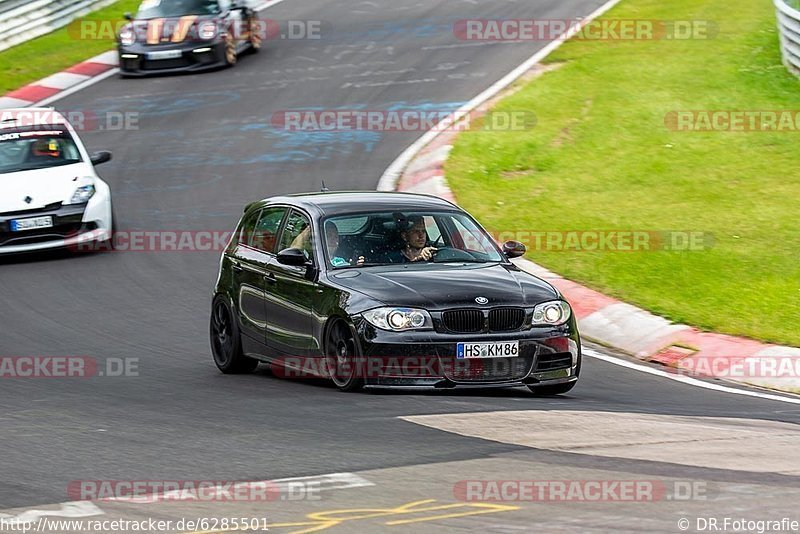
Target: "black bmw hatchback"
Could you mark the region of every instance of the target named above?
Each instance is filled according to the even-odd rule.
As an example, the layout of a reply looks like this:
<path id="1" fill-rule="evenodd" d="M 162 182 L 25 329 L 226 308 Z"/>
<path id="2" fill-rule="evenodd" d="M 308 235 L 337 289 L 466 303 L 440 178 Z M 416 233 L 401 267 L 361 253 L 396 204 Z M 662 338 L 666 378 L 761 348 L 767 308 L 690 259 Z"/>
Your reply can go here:
<path id="1" fill-rule="evenodd" d="M 248 205 L 222 257 L 212 303 L 210 336 L 214 362 L 223 373 L 251 372 L 261 361 L 271 364 L 274 373 L 289 376 L 321 376 L 332 380 L 341 390 L 352 391 L 367 386 L 454 388 L 465 386 L 494 387 L 526 386 L 536 394 L 550 395 L 568 392 L 577 382 L 581 365 L 580 339 L 572 309 L 552 285 L 521 270 L 509 260 L 526 252 L 523 244 L 511 241 L 498 246 L 473 218 L 455 205 L 435 197 L 402 193 L 356 192 L 324 192 L 270 198 Z"/>

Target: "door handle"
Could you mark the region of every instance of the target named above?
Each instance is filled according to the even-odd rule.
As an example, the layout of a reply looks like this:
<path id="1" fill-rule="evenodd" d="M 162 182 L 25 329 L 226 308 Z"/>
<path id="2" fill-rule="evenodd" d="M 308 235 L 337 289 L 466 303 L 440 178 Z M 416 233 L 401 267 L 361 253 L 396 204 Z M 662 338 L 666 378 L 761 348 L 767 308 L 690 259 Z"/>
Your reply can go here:
<path id="1" fill-rule="evenodd" d="M 233 262 L 231 267 L 233 271 L 239 273 L 243 271 L 243 267 L 238 263 L 237 262 Z"/>
<path id="2" fill-rule="evenodd" d="M 275 275 L 271 273 L 268 273 L 263 276 L 264 281 L 268 283 L 276 283 L 277 281 Z"/>

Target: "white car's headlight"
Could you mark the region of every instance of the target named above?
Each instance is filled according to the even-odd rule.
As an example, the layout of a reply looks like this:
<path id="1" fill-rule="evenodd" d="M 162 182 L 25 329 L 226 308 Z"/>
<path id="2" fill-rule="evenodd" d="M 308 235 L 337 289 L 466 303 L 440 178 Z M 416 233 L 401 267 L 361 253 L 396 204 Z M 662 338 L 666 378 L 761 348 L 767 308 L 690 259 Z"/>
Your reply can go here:
<path id="1" fill-rule="evenodd" d="M 212 22 L 204 22 L 200 24 L 198 34 L 201 39 L 208 40 L 213 39 L 217 34 L 217 27 L 216 23 Z"/>
<path id="2" fill-rule="evenodd" d="M 532 315 L 532 326 L 543 325 L 561 325 L 567 322 L 571 316 L 571 309 L 568 303 L 560 300 L 541 303 L 534 307 Z"/>
<path id="3" fill-rule="evenodd" d="M 134 44 L 136 40 L 136 35 L 134 29 L 130 26 L 126 26 L 121 30 L 120 35 L 120 41 L 123 46 L 129 46 Z"/>
<path id="4" fill-rule="evenodd" d="M 82 204 L 88 202 L 90 198 L 94 195 L 96 191 L 94 185 L 87 185 L 79 186 L 74 193 L 71 198 L 66 204 Z"/>
<path id="5" fill-rule="evenodd" d="M 386 330 L 397 331 L 421 329 L 428 329 L 432 328 L 432 321 L 431 317 L 427 311 L 419 309 L 392 307 L 383 307 L 364 312 L 363 315 L 369 323 L 379 328 Z"/>

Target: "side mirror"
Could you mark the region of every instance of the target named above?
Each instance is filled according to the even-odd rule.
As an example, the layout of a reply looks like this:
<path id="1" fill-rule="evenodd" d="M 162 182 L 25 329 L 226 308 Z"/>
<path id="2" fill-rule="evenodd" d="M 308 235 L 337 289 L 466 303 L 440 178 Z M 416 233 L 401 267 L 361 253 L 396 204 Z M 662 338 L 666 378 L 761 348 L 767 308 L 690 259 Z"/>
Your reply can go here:
<path id="1" fill-rule="evenodd" d="M 125 20 L 132 21 L 133 19 L 133 15 L 129 12 L 125 12 L 123 16 Z"/>
<path id="2" fill-rule="evenodd" d="M 510 240 L 503 243 L 502 248 L 503 252 L 509 259 L 514 258 L 520 257 L 524 255 L 526 251 L 526 247 L 523 243 L 516 241 Z"/>
<path id="3" fill-rule="evenodd" d="M 93 165 L 98 165 L 110 161 L 112 158 L 112 153 L 108 151 L 100 151 L 94 153 L 90 156 L 90 160 Z"/>
<path id="4" fill-rule="evenodd" d="M 293 266 L 307 266 L 310 262 L 307 254 L 305 251 L 298 248 L 288 248 L 281 251 L 277 254 L 277 261 L 282 264 Z"/>

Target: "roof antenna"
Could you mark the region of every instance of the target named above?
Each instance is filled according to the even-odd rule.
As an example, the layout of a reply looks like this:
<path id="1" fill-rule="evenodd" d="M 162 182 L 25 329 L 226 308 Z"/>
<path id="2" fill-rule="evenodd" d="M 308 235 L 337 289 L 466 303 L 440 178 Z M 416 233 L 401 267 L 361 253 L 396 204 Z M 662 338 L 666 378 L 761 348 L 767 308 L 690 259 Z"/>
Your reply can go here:
<path id="1" fill-rule="evenodd" d="M 330 190 L 325 184 L 324 180 L 321 180 L 322 188 L 321 187 L 321 192 L 326 193 L 326 192 L 330 192 Z"/>

